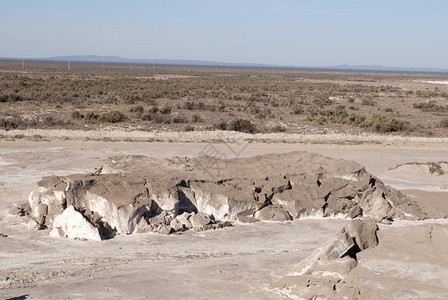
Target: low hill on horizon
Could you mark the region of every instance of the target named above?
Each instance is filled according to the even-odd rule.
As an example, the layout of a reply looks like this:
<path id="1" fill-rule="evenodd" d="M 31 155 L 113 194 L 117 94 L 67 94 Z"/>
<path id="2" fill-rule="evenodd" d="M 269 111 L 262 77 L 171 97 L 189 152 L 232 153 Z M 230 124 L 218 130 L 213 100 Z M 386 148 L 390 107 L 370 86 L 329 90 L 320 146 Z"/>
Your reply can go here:
<path id="1" fill-rule="evenodd" d="M 281 68 L 319 69 L 326 70 L 371 71 L 380 71 L 417 72 L 448 73 L 448 69 L 440 68 L 416 67 L 392 67 L 377 65 L 352 65 L 344 64 L 332 66 L 303 66 L 281 65 L 270 64 L 250 63 L 234 63 L 200 60 L 170 59 L 131 59 L 118 56 L 85 55 L 70 55 L 68 56 L 60 56 L 41 58 L 25 58 L 27 59 L 18 58 L 0 57 L 0 59 L 7 60 L 20 60 L 55 61 L 60 61 L 102 63 L 116 63 L 139 64 L 173 65 L 207 66 L 241 67 Z"/>

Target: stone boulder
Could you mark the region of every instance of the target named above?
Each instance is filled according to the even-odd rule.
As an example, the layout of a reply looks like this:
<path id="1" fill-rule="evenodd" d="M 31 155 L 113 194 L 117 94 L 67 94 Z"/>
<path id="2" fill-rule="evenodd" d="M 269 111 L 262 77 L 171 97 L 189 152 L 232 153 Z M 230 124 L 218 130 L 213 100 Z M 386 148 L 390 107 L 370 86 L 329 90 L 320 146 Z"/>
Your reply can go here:
<path id="1" fill-rule="evenodd" d="M 24 217 L 25 216 L 29 216 L 31 212 L 31 207 L 29 203 L 27 202 L 20 204 L 13 203 L 9 206 L 8 210 L 8 214 L 11 215 Z"/>
<path id="2" fill-rule="evenodd" d="M 377 247 L 378 243 L 378 239 L 376 233 L 378 229 L 377 224 L 374 219 L 370 218 L 352 220 L 338 233 L 328 239 L 315 250 L 312 254 L 295 266 L 293 273 L 274 284 L 278 291 L 285 290 L 294 291 L 294 294 L 306 299 L 320 296 L 325 298 L 333 293 L 335 285 L 341 282 L 346 275 L 357 266 L 357 254 L 365 249 Z"/>
<path id="3" fill-rule="evenodd" d="M 213 220 L 207 215 L 202 212 L 198 212 L 200 213 L 194 214 L 189 218 L 189 220 L 191 223 L 193 228 L 197 228 L 199 230 L 204 228 L 204 226 L 209 224 L 212 223 Z"/>
<path id="4" fill-rule="evenodd" d="M 277 221 L 283 221 L 292 220 L 292 218 L 290 214 L 286 211 L 279 205 L 271 205 L 263 208 L 258 211 L 254 214 L 255 218 L 262 220 Z"/>

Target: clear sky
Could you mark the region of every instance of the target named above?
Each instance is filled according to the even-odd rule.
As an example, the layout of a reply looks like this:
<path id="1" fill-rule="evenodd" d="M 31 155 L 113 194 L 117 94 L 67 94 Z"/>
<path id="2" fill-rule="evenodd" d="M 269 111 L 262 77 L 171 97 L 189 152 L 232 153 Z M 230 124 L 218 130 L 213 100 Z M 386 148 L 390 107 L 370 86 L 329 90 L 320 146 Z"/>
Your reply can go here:
<path id="1" fill-rule="evenodd" d="M 57 0 L 0 0 L 0 57 L 21 57 L 25 58 L 76 55 L 113 55 L 129 58 L 205 60 L 240 63 L 258 63 L 303 66 L 328 66 L 341 64 L 360 65 L 381 65 L 395 67 L 429 67 L 448 68 L 448 0 L 231 0 L 79 0 L 75 1 Z"/>

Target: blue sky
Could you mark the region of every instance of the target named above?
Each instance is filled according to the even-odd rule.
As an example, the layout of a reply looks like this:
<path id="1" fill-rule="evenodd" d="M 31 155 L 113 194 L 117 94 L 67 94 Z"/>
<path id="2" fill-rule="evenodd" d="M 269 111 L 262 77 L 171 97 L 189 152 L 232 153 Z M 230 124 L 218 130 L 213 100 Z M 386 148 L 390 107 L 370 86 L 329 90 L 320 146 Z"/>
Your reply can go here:
<path id="1" fill-rule="evenodd" d="M 303 66 L 326 66 L 342 64 L 359 65 L 380 65 L 398 67 L 429 67 L 448 68 L 448 17 L 448 0 L 378 0 L 372 1 L 356 0 L 277 0 L 146 0 L 80 0 L 76 1 L 48 0 L 0 0 L 0 57 L 44 57 L 68 55 L 114 55 L 130 58 L 208 60 L 225 62 L 258 63 Z"/>

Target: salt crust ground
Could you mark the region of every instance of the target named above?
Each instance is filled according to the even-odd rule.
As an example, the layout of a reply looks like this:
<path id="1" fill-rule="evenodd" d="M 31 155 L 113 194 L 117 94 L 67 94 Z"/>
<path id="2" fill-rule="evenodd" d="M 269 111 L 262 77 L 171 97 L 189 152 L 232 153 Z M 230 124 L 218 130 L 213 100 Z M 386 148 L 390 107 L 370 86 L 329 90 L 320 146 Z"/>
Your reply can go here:
<path id="1" fill-rule="evenodd" d="M 194 143 L 213 141 L 217 141 L 233 143 L 238 143 L 251 141 L 268 142 L 278 142 L 297 143 L 301 142 L 322 143 L 420 143 L 448 143 L 448 138 L 434 138 L 410 136 L 390 135 L 385 135 L 366 133 L 355 134 L 341 133 L 332 133 L 334 132 L 316 134 L 308 133 L 300 134 L 274 133 L 252 134 L 230 131 L 203 131 L 181 132 L 159 131 L 140 131 L 136 128 L 109 127 L 98 130 L 89 130 L 41 129 L 11 130 L 0 130 L 0 136 L 13 138 L 18 136 L 22 137 L 52 139 L 92 140 L 137 141 L 184 142 L 196 142 Z"/>
<path id="2" fill-rule="evenodd" d="M 260 223 L 201 233 L 188 232 L 178 236 L 164 236 L 153 234 L 120 237 L 101 243 L 53 239 L 40 232 L 28 231 L 19 218 L 6 215 L 6 210 L 10 203 L 25 199 L 35 182 L 45 174 L 66 174 L 92 171 L 92 167 L 101 165 L 108 156 L 120 154 L 139 154 L 158 157 L 193 156 L 214 148 L 228 157 L 249 156 L 265 153 L 306 150 L 337 158 L 351 159 L 363 164 L 367 170 L 387 183 L 400 188 L 415 189 L 406 192 L 435 211 L 446 210 L 448 183 L 439 177 L 434 177 L 429 181 L 416 175 L 411 178 L 388 173 L 389 168 L 411 161 L 444 161 L 448 152 L 448 144 L 444 142 L 409 142 L 398 141 L 349 145 L 345 144 L 283 144 L 175 143 L 111 142 L 74 140 L 32 141 L 16 139 L 16 141 L 0 140 L 0 233 L 8 237 L 0 237 L 0 298 L 7 298 L 28 295 L 26 299 L 151 299 L 167 298 L 216 299 L 279 299 L 279 295 L 272 292 L 270 284 L 289 273 L 297 262 L 304 258 L 327 236 L 340 230 L 347 220 L 328 219 L 324 220 L 298 220 L 290 224 L 272 223 Z M 373 278 L 366 276 L 367 280 L 376 280 L 373 284 L 381 285 L 381 276 Z M 387 264 L 381 266 L 382 272 L 388 272 Z M 403 227 L 412 226 L 405 223 L 396 223 Z M 384 232 L 393 227 L 381 226 Z M 412 238 L 412 229 L 406 232 Z M 431 197 L 436 194 L 430 190 L 437 190 L 437 197 Z"/>

